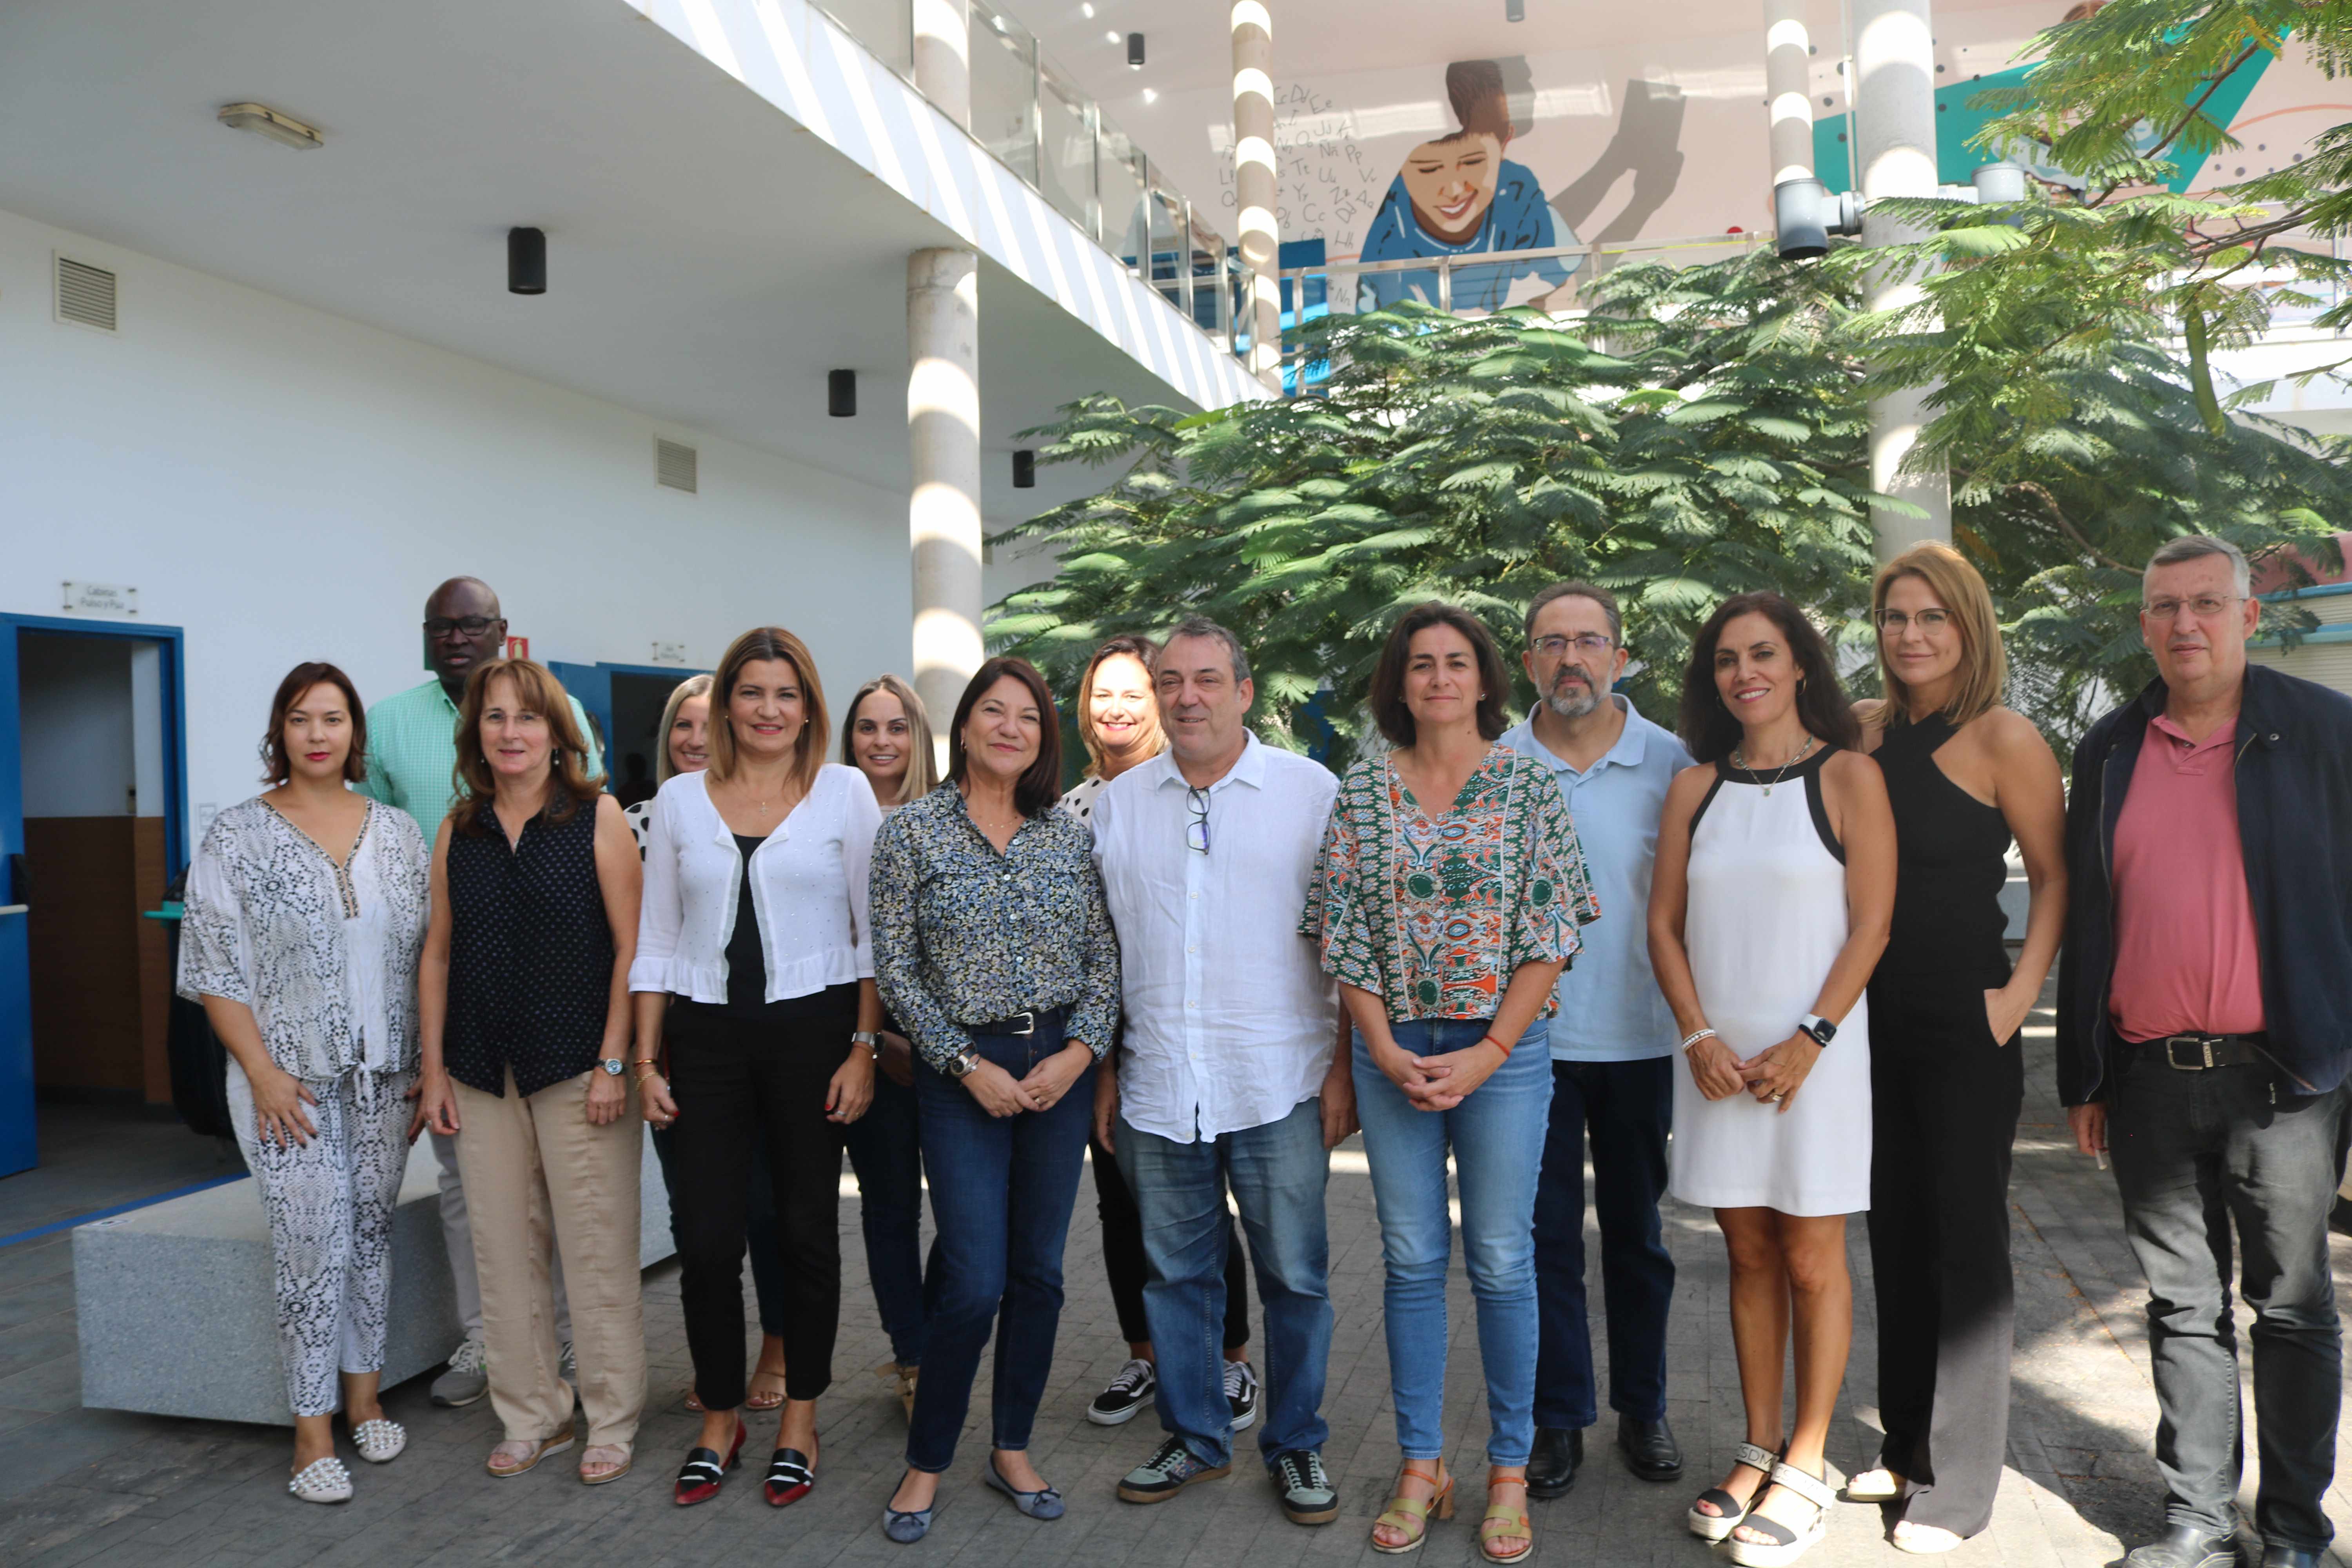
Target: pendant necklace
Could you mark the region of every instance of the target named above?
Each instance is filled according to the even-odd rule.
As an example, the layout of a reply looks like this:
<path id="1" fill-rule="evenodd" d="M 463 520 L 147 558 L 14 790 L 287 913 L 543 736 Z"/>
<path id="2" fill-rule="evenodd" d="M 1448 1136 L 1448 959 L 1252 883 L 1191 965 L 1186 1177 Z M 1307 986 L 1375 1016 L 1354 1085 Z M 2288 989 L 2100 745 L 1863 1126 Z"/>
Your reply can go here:
<path id="1" fill-rule="evenodd" d="M 1769 782 L 1762 780 L 1746 760 L 1740 748 L 1735 747 L 1730 758 L 1732 764 L 1747 773 L 1752 783 L 1761 785 L 1763 795 L 1769 798 L 1775 784 L 1782 781 L 1791 768 L 1811 752 L 1815 741 L 1809 733 L 1797 749 L 1780 766 Z"/>

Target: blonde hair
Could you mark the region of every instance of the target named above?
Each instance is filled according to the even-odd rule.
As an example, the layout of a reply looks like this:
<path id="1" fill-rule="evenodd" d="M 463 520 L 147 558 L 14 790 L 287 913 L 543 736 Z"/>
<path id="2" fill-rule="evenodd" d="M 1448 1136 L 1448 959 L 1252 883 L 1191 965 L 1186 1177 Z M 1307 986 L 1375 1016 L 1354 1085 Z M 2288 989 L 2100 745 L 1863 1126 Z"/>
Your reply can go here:
<path id="1" fill-rule="evenodd" d="M 842 762 L 853 767 L 857 766 L 853 746 L 853 736 L 859 709 L 866 699 L 879 690 L 892 695 L 899 703 L 908 724 L 908 765 L 894 799 L 884 804 L 886 808 L 909 803 L 931 792 L 939 784 L 933 733 L 924 703 L 908 682 L 894 675 L 885 674 L 866 682 L 857 690 L 845 709 L 842 734 Z"/>
<path id="2" fill-rule="evenodd" d="M 706 673 L 690 677 L 677 685 L 667 699 L 661 718 L 658 733 L 660 737 L 655 775 L 656 785 L 666 783 L 677 773 L 671 761 L 670 734 L 684 703 L 697 697 L 707 697 L 711 689 L 712 676 Z"/>
<path id="3" fill-rule="evenodd" d="M 1925 541 L 1907 549 L 1880 568 L 1872 586 L 1873 626 L 1895 581 L 1911 575 L 1925 582 L 1948 613 L 1960 639 L 1960 663 L 1952 695 L 1941 713 L 1956 730 L 2000 703 L 2006 679 L 2006 658 L 1991 595 L 1982 575 L 1954 547 L 1940 541 Z M 1889 726 L 1908 722 L 1908 689 L 1886 658 L 1884 635 L 1878 637 L 1878 662 L 1886 702 L 1883 722 Z"/>
<path id="4" fill-rule="evenodd" d="M 1168 742 L 1160 724 L 1156 696 L 1151 690 L 1153 668 L 1160 647 L 1152 639 L 1139 635 L 1122 634 L 1106 640 L 1091 655 L 1076 694 L 1075 726 L 1088 760 L 1084 775 L 1098 776 L 1106 757 L 1091 717 L 1090 691 L 1099 665 L 1117 656 L 1135 658 L 1146 671 L 1149 701 L 1147 711 L 1150 745 L 1145 760 L 1164 751 Z"/>
<path id="5" fill-rule="evenodd" d="M 739 761 L 730 721 L 727 718 L 730 696 L 745 666 L 752 662 L 778 659 L 790 664 L 801 687 L 806 723 L 794 743 L 793 783 L 803 794 L 812 787 L 824 761 L 829 735 L 827 714 L 816 666 L 804 643 L 789 630 L 773 626 L 747 630 L 728 647 L 712 679 L 709 773 L 715 781 L 730 779 Z"/>

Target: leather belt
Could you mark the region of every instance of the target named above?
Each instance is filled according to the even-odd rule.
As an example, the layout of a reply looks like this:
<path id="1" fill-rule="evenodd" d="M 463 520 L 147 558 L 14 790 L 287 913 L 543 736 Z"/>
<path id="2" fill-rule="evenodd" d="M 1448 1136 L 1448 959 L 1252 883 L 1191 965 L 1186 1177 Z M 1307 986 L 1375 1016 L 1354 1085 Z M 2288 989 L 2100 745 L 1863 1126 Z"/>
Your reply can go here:
<path id="1" fill-rule="evenodd" d="M 1028 1010 L 989 1023 L 966 1025 L 966 1028 L 971 1035 L 1007 1037 L 1027 1037 L 1045 1028 L 1050 1028 L 1065 1024 L 1069 1010 L 1066 1005 L 1053 1008 Z"/>
<path id="2" fill-rule="evenodd" d="M 2224 1035 L 2187 1033 L 2136 1043 L 2136 1047 L 2179 1071 L 2201 1071 L 2222 1067 L 2263 1064 L 2267 1059 L 2262 1048 L 2267 1043 L 2266 1033 Z"/>

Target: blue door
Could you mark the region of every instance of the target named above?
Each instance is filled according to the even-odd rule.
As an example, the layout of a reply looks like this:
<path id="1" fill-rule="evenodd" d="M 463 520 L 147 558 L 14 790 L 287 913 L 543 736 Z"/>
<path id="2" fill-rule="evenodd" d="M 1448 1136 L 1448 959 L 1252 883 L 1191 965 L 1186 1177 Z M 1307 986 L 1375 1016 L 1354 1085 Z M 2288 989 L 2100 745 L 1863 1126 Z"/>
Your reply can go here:
<path id="1" fill-rule="evenodd" d="M 28 928 L 30 912 L 42 894 L 26 875 L 19 658 L 21 638 L 44 633 L 131 638 L 154 646 L 160 656 L 159 747 L 162 759 L 166 877 L 176 877 L 186 863 L 184 708 L 183 642 L 179 627 L 0 614 L 0 1177 L 31 1168 L 37 1163 Z"/>

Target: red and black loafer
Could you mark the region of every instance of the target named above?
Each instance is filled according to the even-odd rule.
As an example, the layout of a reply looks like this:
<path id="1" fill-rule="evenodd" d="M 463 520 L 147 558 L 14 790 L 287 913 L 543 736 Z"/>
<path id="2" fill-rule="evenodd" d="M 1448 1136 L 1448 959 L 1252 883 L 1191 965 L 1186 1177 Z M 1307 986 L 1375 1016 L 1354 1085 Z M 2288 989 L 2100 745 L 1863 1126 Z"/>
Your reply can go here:
<path id="1" fill-rule="evenodd" d="M 747 1430 L 739 1421 L 737 1433 L 724 1460 L 714 1449 L 699 1447 L 691 1449 L 676 1479 L 674 1500 L 680 1507 L 702 1503 L 719 1494 L 725 1472 L 738 1468 Z"/>
<path id="2" fill-rule="evenodd" d="M 799 1500 L 812 1490 L 816 1478 L 812 1460 L 798 1449 L 778 1448 L 773 1452 L 763 1487 L 764 1496 L 771 1506 L 782 1508 Z"/>

